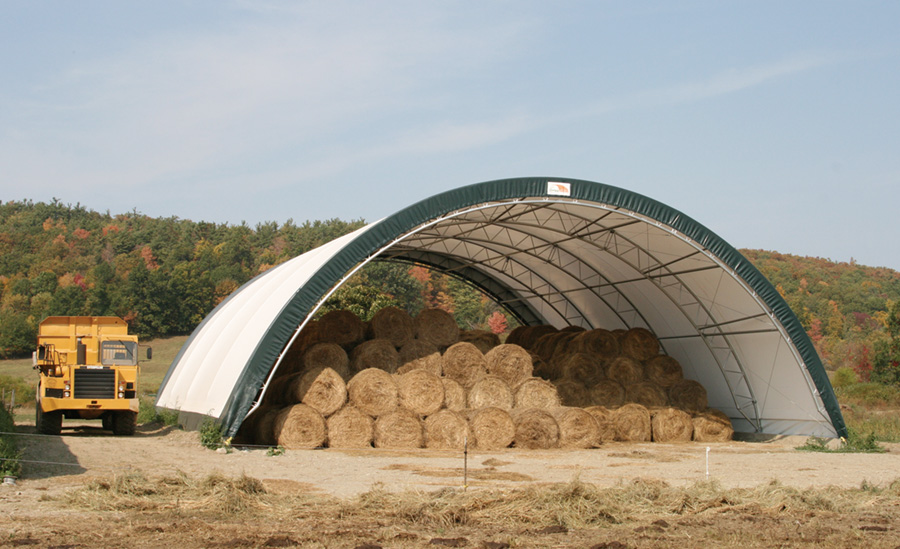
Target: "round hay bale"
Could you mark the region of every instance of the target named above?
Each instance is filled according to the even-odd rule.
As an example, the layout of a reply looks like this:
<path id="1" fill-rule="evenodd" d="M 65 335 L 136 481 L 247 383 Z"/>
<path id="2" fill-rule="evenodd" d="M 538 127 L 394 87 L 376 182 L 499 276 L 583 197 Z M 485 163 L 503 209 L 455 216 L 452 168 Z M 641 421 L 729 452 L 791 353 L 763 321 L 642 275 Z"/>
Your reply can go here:
<path id="1" fill-rule="evenodd" d="M 619 382 L 611 379 L 606 379 L 598 382 L 589 390 L 589 401 L 594 405 L 604 406 L 610 408 L 618 407 L 625 403 L 625 398 L 626 394 L 625 389 Z"/>
<path id="2" fill-rule="evenodd" d="M 543 335 L 538 339 L 530 350 L 534 353 L 539 355 L 544 361 L 549 361 L 558 355 L 566 354 L 567 343 L 579 335 L 571 332 L 562 332 L 556 331 Z"/>
<path id="3" fill-rule="evenodd" d="M 550 325 L 539 325 L 537 326 L 530 326 L 523 330 L 518 344 L 527 350 L 534 351 L 534 347 L 539 339 L 545 335 L 557 332 L 558 330 L 554 327 Z"/>
<path id="4" fill-rule="evenodd" d="M 486 369 L 486 363 L 483 353 L 471 343 L 461 342 L 448 347 L 442 357 L 442 371 L 444 375 L 460 383 L 464 388 L 468 389 L 487 374 Z"/>
<path id="5" fill-rule="evenodd" d="M 679 362 L 675 359 L 667 355 L 658 355 L 644 362 L 644 378 L 666 389 L 671 387 L 683 379 L 683 371 Z"/>
<path id="6" fill-rule="evenodd" d="M 503 379 L 510 387 L 514 387 L 523 381 L 533 376 L 533 364 L 531 356 L 524 348 L 513 344 L 503 344 L 493 348 L 485 354 L 486 368 L 487 373 Z"/>
<path id="7" fill-rule="evenodd" d="M 328 446 L 332 448 L 364 448 L 371 447 L 374 434 L 374 421 L 371 417 L 352 405 L 346 405 L 327 419 L 327 438 Z"/>
<path id="8" fill-rule="evenodd" d="M 394 306 L 388 306 L 377 311 L 372 317 L 370 323 L 370 329 L 375 339 L 385 339 L 390 341 L 394 346 L 399 348 L 409 341 L 413 339 L 415 335 L 415 328 L 413 319 L 407 311 Z"/>
<path id="9" fill-rule="evenodd" d="M 407 449 L 422 448 L 424 441 L 424 434 L 423 423 L 419 415 L 412 411 L 404 408 L 397 408 L 390 412 L 378 417 L 374 424 L 374 446 L 378 448 L 399 449 Z"/>
<path id="10" fill-rule="evenodd" d="M 593 386 L 599 381 L 605 378 L 603 365 L 602 361 L 596 359 L 594 355 L 583 352 L 575 352 L 562 358 L 559 364 L 562 371 L 562 377 L 578 381 L 589 386 Z"/>
<path id="11" fill-rule="evenodd" d="M 573 345 L 581 352 L 592 354 L 598 359 L 605 362 L 621 353 L 618 338 L 611 332 L 601 328 L 581 332 L 573 341 Z"/>
<path id="12" fill-rule="evenodd" d="M 655 442 L 690 442 L 692 438 L 693 426 L 691 414 L 682 410 L 670 407 L 664 407 L 653 410 L 651 414 L 651 422 L 652 440 Z"/>
<path id="13" fill-rule="evenodd" d="M 583 407 L 592 404 L 590 394 L 588 388 L 582 383 L 578 381 L 564 378 L 555 382 L 556 388 L 563 406 Z"/>
<path id="14" fill-rule="evenodd" d="M 388 413 L 396 409 L 399 405 L 398 386 L 393 376 L 386 371 L 376 368 L 369 368 L 359 372 L 347 383 L 348 399 L 349 403 L 355 406 L 362 412 L 374 417 Z"/>
<path id="15" fill-rule="evenodd" d="M 304 368 L 303 361 L 303 357 L 310 347 L 319 342 L 317 327 L 317 321 L 310 321 L 303 328 L 286 351 L 279 368 L 287 372 L 296 372 L 300 371 Z"/>
<path id="16" fill-rule="evenodd" d="M 523 381 L 515 388 L 514 403 L 514 408 L 523 408 L 552 409 L 560 406 L 561 402 L 556 386 L 545 380 L 537 377 L 533 377 Z"/>
<path id="17" fill-rule="evenodd" d="M 397 381 L 400 406 L 413 411 L 420 415 L 425 416 L 432 414 L 441 409 L 444 403 L 444 386 L 440 377 L 425 369 L 416 369 L 399 376 Z"/>
<path id="18" fill-rule="evenodd" d="M 354 372 L 358 372 L 368 368 L 377 368 L 389 372 L 394 373 L 397 369 L 399 365 L 399 355 L 393 344 L 388 339 L 373 339 L 362 343 L 353 349 L 350 356 L 351 367 Z"/>
<path id="19" fill-rule="evenodd" d="M 296 404 L 281 410 L 276 417 L 273 426 L 276 441 L 278 445 L 290 449 L 315 448 L 324 446 L 326 434 L 326 426 L 325 421 L 321 414 L 310 406 L 303 404 Z"/>
<path id="20" fill-rule="evenodd" d="M 280 407 L 289 404 L 293 404 L 300 401 L 292 401 L 286 400 L 289 396 L 288 389 L 295 379 L 302 376 L 302 372 L 285 375 L 280 375 L 274 378 L 269 384 L 263 397 L 263 405 L 277 405 Z"/>
<path id="21" fill-rule="evenodd" d="M 504 343 L 509 344 L 521 345 L 522 335 L 531 327 L 524 325 L 519 325 L 511 331 L 505 339 Z"/>
<path id="22" fill-rule="evenodd" d="M 653 333 L 646 329 L 637 327 L 629 329 L 622 337 L 620 344 L 621 344 L 622 353 L 638 361 L 647 361 L 660 353 L 660 346 L 659 341 Z"/>
<path id="23" fill-rule="evenodd" d="M 477 409 L 489 407 L 494 407 L 509 410 L 513 408 L 514 402 L 514 396 L 508 384 L 498 376 L 486 375 L 472 386 L 468 391 L 467 398 L 467 407 L 471 409 Z"/>
<path id="24" fill-rule="evenodd" d="M 560 407 L 551 411 L 559 430 L 559 438 L 558 447 L 563 448 L 577 448 L 584 449 L 596 447 L 600 444 L 600 432 L 598 423 L 594 416 L 582 408 L 568 407 Z"/>
<path id="25" fill-rule="evenodd" d="M 288 389 L 294 402 L 301 402 L 313 408 L 326 417 L 338 411 L 347 402 L 347 392 L 346 385 L 342 377 L 334 370 L 330 368 L 317 368 L 306 372 L 301 376 L 297 377 Z"/>
<path id="26" fill-rule="evenodd" d="M 424 309 L 416 316 L 414 322 L 416 334 L 416 338 L 423 340 L 435 346 L 440 350 L 450 346 L 459 341 L 459 329 L 452 315 L 445 311 L 436 308 L 432 309 Z"/>
<path id="27" fill-rule="evenodd" d="M 625 387 L 625 402 L 630 402 L 640 404 L 649 408 L 668 406 L 668 398 L 664 389 L 654 383 L 647 381 L 642 381 Z"/>
<path id="28" fill-rule="evenodd" d="M 598 438 L 600 443 L 614 441 L 616 436 L 615 422 L 610 409 L 604 406 L 591 406 L 585 409 L 585 410 L 592 415 L 597 422 L 598 428 Z"/>
<path id="29" fill-rule="evenodd" d="M 459 412 L 444 409 L 426 418 L 424 423 L 425 433 L 425 444 L 426 448 L 464 450 L 467 441 L 469 427 L 467 420 Z"/>
<path id="30" fill-rule="evenodd" d="M 340 345 L 333 343 L 317 343 L 307 349 L 303 356 L 303 366 L 305 370 L 312 370 L 316 369 L 329 368 L 335 371 L 345 380 L 349 379 L 350 375 L 350 367 L 349 358 L 346 352 Z"/>
<path id="31" fill-rule="evenodd" d="M 441 364 L 441 355 L 436 346 L 422 340 L 414 339 L 404 344 L 399 350 L 399 366 L 396 372 L 401 375 L 415 369 L 425 369 L 439 376 L 442 375 Z"/>
<path id="32" fill-rule="evenodd" d="M 579 326 L 574 325 L 570 325 L 560 329 L 560 332 L 572 332 L 576 333 L 585 332 L 586 328 Z"/>
<path id="33" fill-rule="evenodd" d="M 683 379 L 669 388 L 669 402 L 671 406 L 694 412 L 704 411 L 708 406 L 707 393 L 704 387 L 698 382 L 693 380 Z"/>
<path id="34" fill-rule="evenodd" d="M 255 423 L 255 434 L 254 439 L 256 444 L 267 445 L 271 445 L 276 443 L 275 430 L 275 421 L 282 408 L 273 406 L 265 409 L 256 411 L 258 415 L 262 411 Z"/>
<path id="35" fill-rule="evenodd" d="M 643 380 L 643 367 L 640 362 L 628 356 L 623 355 L 619 355 L 608 362 L 606 370 L 606 377 L 612 380 L 617 381 L 624 386 L 630 386 Z"/>
<path id="36" fill-rule="evenodd" d="M 508 447 L 512 444 L 515 437 L 516 427 L 508 412 L 497 408 L 484 408 L 479 410 L 471 410 L 468 414 L 469 431 L 474 441 L 474 445 L 470 440 L 470 445 L 479 450 L 496 450 Z"/>
<path id="37" fill-rule="evenodd" d="M 647 408 L 639 404 L 633 403 L 628 403 L 612 411 L 612 416 L 616 432 L 616 440 L 626 442 L 651 442 L 651 421 L 650 414 Z"/>
<path id="38" fill-rule="evenodd" d="M 552 381 L 559 379 L 563 377 L 559 362 L 555 360 L 545 361 L 538 354 L 530 353 L 533 366 L 533 374 L 547 380 Z"/>
<path id="39" fill-rule="evenodd" d="M 732 440 L 734 432 L 730 418 L 722 412 L 713 408 L 708 408 L 701 412 L 697 412 L 692 416 L 693 434 L 693 440 L 700 442 L 726 442 Z"/>
<path id="40" fill-rule="evenodd" d="M 454 411 L 463 411 L 466 407 L 466 396 L 465 389 L 457 382 L 448 378 L 441 378 L 444 390 L 444 408 Z"/>
<path id="41" fill-rule="evenodd" d="M 461 330 L 460 332 L 459 341 L 473 343 L 482 353 L 486 353 L 497 346 L 501 344 L 498 336 L 490 331 L 480 330 Z"/>
<path id="42" fill-rule="evenodd" d="M 362 320 L 356 315 L 350 311 L 346 310 L 334 310 L 326 313 L 318 320 L 317 327 L 318 336 L 320 341 L 335 343 L 346 348 L 351 347 L 364 339 L 365 333 L 365 326 Z"/>
<path id="43" fill-rule="evenodd" d="M 541 449 L 557 448 L 559 444 L 559 427 L 552 414 L 545 410 L 535 409 L 515 409 L 511 414 L 515 427 L 515 434 L 513 445 L 518 448 Z"/>

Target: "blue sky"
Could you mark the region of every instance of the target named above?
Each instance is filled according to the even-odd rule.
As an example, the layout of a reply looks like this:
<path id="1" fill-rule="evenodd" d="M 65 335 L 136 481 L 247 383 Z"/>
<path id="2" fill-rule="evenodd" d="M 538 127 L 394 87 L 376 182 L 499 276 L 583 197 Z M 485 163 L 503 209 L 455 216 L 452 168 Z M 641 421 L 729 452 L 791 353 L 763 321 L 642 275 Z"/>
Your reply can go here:
<path id="1" fill-rule="evenodd" d="M 671 205 L 701 222 L 733 245 L 900 269 L 900 31 L 900 3 L 863 1 L 455 2 L 46 1 L 4 1 L 0 4 L 0 200 L 59 200 L 114 214 L 135 210 L 153 216 L 231 223 L 341 218 L 375 220 L 431 195 L 471 183 L 517 176 L 554 176 L 586 179 L 626 188 Z"/>

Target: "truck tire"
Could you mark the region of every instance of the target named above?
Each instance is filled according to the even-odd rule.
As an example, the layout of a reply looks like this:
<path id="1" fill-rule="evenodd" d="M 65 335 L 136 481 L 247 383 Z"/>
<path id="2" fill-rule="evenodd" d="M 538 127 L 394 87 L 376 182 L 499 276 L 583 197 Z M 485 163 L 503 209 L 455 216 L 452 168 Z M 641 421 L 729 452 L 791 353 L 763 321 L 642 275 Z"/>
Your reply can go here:
<path id="1" fill-rule="evenodd" d="M 113 430 L 113 413 L 108 412 L 103 415 L 101 419 L 102 423 L 102 429 L 107 430 Z"/>
<path id="2" fill-rule="evenodd" d="M 112 423 L 113 434 L 117 436 L 130 436 L 134 434 L 136 429 L 136 421 L 137 413 L 130 411 L 121 411 L 119 412 L 114 412 Z"/>
<path id="3" fill-rule="evenodd" d="M 62 411 L 58 411 L 44 412 L 40 402 L 36 402 L 36 429 L 38 433 L 48 435 L 60 435 L 61 431 L 63 415 Z"/>

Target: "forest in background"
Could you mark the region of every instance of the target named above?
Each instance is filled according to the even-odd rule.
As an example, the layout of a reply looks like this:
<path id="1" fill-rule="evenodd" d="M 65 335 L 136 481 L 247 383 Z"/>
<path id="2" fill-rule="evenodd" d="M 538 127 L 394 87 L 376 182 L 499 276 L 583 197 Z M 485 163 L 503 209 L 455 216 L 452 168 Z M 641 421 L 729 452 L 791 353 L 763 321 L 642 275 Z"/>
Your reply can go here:
<path id="1" fill-rule="evenodd" d="M 229 225 L 170 218 L 152 218 L 135 211 L 124 214 L 97 213 L 79 204 L 73 205 L 53 202 L 11 201 L 0 204 L 0 358 L 31 355 L 39 321 L 48 315 L 115 315 L 126 319 L 132 331 L 146 337 L 188 334 L 224 298 L 253 277 L 289 259 L 365 225 L 364 220 L 344 221 L 337 219 L 318 221 Z M 760 250 L 740 250 L 769 279 L 799 317 L 828 369 L 852 368 L 861 380 L 900 384 L 900 271 Z M 414 314 L 425 307 L 440 307 L 452 313 L 461 327 L 502 333 L 516 325 L 499 306 L 459 280 L 417 266 L 389 263 L 372 263 L 330 298 L 325 309 L 346 308 L 366 319 L 385 305 L 399 305 Z"/>

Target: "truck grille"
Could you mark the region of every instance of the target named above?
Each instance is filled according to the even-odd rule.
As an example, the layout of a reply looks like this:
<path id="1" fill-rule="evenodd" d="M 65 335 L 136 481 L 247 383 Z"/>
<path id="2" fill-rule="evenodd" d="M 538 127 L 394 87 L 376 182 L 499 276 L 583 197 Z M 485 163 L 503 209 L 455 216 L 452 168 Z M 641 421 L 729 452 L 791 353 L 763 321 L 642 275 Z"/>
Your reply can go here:
<path id="1" fill-rule="evenodd" d="M 77 368 L 74 372 L 73 397 L 79 399 L 110 399 L 115 398 L 116 393 L 115 378 L 115 370 L 109 369 Z"/>

